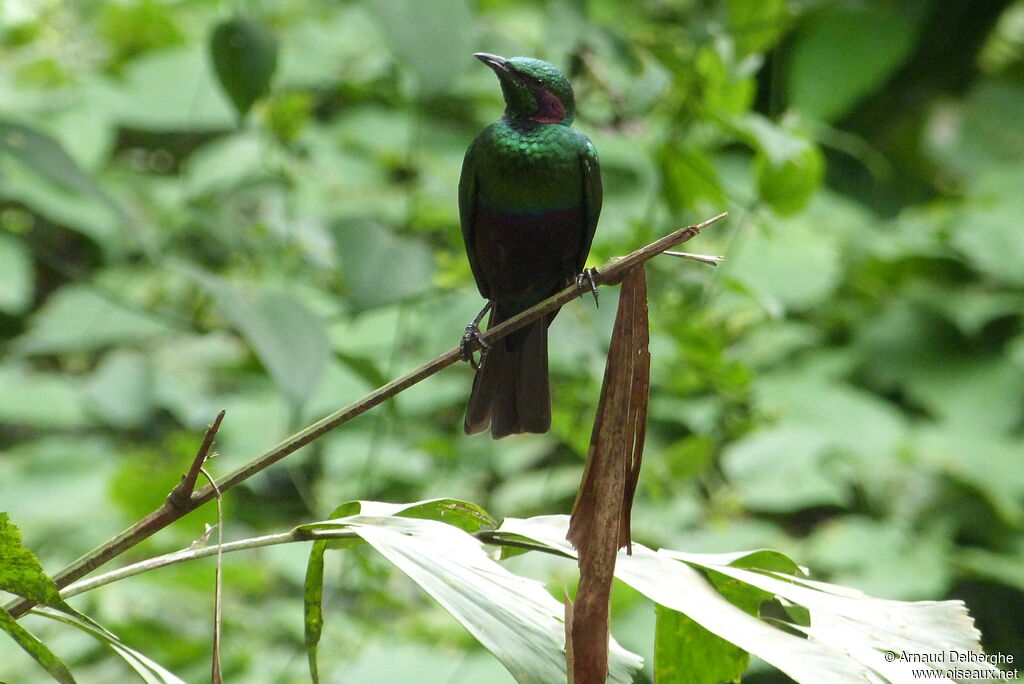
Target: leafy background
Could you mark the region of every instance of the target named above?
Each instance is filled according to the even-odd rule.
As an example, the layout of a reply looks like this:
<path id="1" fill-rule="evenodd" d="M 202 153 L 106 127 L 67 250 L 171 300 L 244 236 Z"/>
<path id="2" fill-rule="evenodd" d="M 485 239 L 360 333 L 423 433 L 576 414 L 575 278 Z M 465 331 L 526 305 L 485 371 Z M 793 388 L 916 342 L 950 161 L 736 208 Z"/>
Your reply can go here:
<path id="1" fill-rule="evenodd" d="M 502 108 L 493 75 L 469 57 L 476 50 L 543 57 L 568 68 L 577 91 L 578 127 L 593 139 L 602 159 L 607 199 L 591 260 L 595 265 L 686 224 L 729 209 L 729 224 L 711 229 L 688 248 L 729 257 L 716 270 L 664 258 L 651 263 L 652 415 L 633 531 L 643 544 L 702 552 L 771 546 L 811 567 L 816 576 L 897 599 L 964 598 L 992 650 L 1024 657 L 1024 229 L 1024 63 L 1024 1 L 645 1 L 625 12 L 614 0 L 513 2 L 501 0 L 256 1 L 241 4 L 278 50 L 272 88 L 241 121 L 211 66 L 209 41 L 240 7 L 210 0 L 25 0 L 0 6 L 0 502 L 47 568 L 54 571 L 158 505 L 179 477 L 218 408 L 228 410 L 212 469 L 226 473 L 300 427 L 453 346 L 480 303 L 460 243 L 455 196 L 464 147 Z M 470 369 L 450 369 L 283 462 L 226 497 L 229 539 L 317 520 L 350 498 L 403 502 L 447 496 L 470 500 L 503 517 L 568 512 L 582 468 L 615 302 L 610 290 L 599 309 L 584 301 L 567 306 L 550 330 L 555 412 L 551 434 L 494 441 L 460 434 Z M 508 674 L 450 618 L 371 551 L 355 549 L 329 557 L 321 672 L 349 681 L 504 681 Z M 224 674 L 230 681 L 296 681 L 306 676 L 300 597 L 307 550 L 293 544 L 226 558 Z M 188 680 L 208 677 L 212 565 L 200 562 L 161 570 L 84 595 L 74 605 Z M 26 618 L 83 681 L 116 681 L 127 672 L 88 637 Z M 651 661 L 654 608 L 622 585 L 612 599 L 617 640 Z M 133 560 L 191 544 L 213 516 L 202 509 L 126 555 Z M 562 591 L 575 572 L 570 562 L 526 553 L 507 564 Z M 0 679 L 35 682 L 42 672 L 12 644 L 0 641 Z M 755 663 L 745 682 L 781 681 L 779 675 Z"/>

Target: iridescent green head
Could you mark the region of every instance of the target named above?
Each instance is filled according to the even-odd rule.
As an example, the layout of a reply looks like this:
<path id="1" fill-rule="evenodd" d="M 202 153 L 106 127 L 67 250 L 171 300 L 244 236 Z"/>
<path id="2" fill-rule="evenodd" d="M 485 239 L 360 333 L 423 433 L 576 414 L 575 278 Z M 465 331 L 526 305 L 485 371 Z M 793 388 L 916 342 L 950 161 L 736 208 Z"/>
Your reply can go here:
<path id="1" fill-rule="evenodd" d="M 506 104 L 505 118 L 512 120 L 531 120 L 543 123 L 559 123 L 571 126 L 574 114 L 574 95 L 568 79 L 556 66 L 541 60 L 525 57 L 505 58 L 485 53 L 475 53 L 475 57 L 494 70 L 499 79 Z"/>

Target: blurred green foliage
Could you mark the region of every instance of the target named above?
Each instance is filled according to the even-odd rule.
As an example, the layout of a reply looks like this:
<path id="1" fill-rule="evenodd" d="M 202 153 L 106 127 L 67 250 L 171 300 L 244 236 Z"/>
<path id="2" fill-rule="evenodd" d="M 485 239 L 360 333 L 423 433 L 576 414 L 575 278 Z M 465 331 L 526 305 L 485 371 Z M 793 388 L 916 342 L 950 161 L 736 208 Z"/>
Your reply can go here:
<path id="1" fill-rule="evenodd" d="M 590 261 L 597 265 L 685 224 L 728 210 L 732 215 L 687 248 L 729 257 L 717 270 L 665 258 L 650 263 L 652 390 L 648 447 L 634 514 L 634 537 L 647 544 L 703 552 L 778 547 L 822 576 L 887 598 L 965 598 L 990 649 L 1024 658 L 1024 178 L 1024 2 L 649 0 L 624 9 L 615 0 L 411 0 L 320 2 L 250 0 L 242 5 L 262 61 L 256 75 L 214 66 L 217 28 L 235 20 L 236 4 L 206 0 L 43 0 L 0 4 L 0 504 L 52 572 L 156 506 L 181 473 L 218 408 L 228 409 L 212 469 L 226 473 L 298 428 L 454 346 L 480 304 L 462 249 L 455 198 L 462 153 L 478 130 L 501 113 L 500 92 L 471 51 L 539 56 L 567 67 L 577 92 L 577 126 L 593 139 L 602 159 L 607 200 Z M 584 301 L 567 306 L 550 329 L 555 414 L 551 434 L 495 441 L 460 434 L 470 369 L 449 369 L 322 440 L 227 495 L 227 537 L 238 538 L 321 518 L 346 499 L 464 498 L 504 517 L 568 511 L 582 469 L 614 308 L 611 291 L 598 311 Z M 501 681 L 507 675 L 451 619 L 371 553 L 361 549 L 328 559 L 320 671 L 357 681 Z M 224 675 L 231 681 L 296 681 L 305 676 L 301 598 L 306 550 L 282 546 L 226 559 Z M 78 599 L 76 606 L 187 680 L 207 676 L 212 567 L 195 562 L 122 582 Z M 85 637 L 26 619 L 83 681 L 117 681 L 127 672 Z M 613 602 L 617 639 L 652 662 L 652 604 L 623 588 Z M 199 510 L 125 556 L 131 561 L 191 544 L 214 514 Z M 508 562 L 560 588 L 572 579 L 572 564 L 527 553 Z M 41 672 L 11 644 L 0 642 L 1 679 L 29 682 Z"/>

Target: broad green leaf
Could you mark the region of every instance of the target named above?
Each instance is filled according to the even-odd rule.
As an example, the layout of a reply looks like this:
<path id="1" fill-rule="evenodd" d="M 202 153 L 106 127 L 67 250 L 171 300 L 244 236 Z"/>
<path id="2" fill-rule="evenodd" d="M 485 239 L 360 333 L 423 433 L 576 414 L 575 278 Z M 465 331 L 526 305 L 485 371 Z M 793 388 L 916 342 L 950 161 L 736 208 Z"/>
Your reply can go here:
<path id="1" fill-rule="evenodd" d="M 1016 527 L 1024 523 L 1024 472 L 1020 465 L 1020 444 L 1018 438 L 1000 433 L 984 426 L 959 421 L 953 422 L 945 421 L 936 425 L 924 426 L 917 434 L 912 448 L 922 463 L 926 463 L 955 480 L 969 485 L 977 490 L 1006 522 Z"/>
<path id="2" fill-rule="evenodd" d="M 474 533 L 484 529 L 489 529 L 497 526 L 498 522 L 483 509 L 472 503 L 455 499 L 446 498 L 427 501 L 406 508 L 396 515 L 403 517 L 433 520 L 448 524 L 469 533 Z"/>
<path id="3" fill-rule="evenodd" d="M 811 365 L 789 364 L 793 371 L 761 376 L 754 385 L 755 405 L 766 414 L 777 417 L 781 425 L 798 427 L 816 432 L 842 452 L 845 463 L 852 456 L 861 467 L 866 478 L 891 471 L 897 464 L 893 459 L 906 438 L 907 428 L 903 414 L 892 404 L 871 393 L 855 387 L 843 381 L 830 379 L 822 370 Z M 862 429 L 870 424 L 871 430 Z"/>
<path id="4" fill-rule="evenodd" d="M 656 603 L 655 666 L 655 679 L 659 682 L 686 684 L 715 684 L 732 681 L 738 682 L 749 663 L 749 653 L 705 629 L 684 614 Z M 716 590 L 730 602 L 756 617 L 763 601 L 772 598 L 770 594 L 709 570 L 708 575 Z M 721 555 L 733 556 L 735 561 L 755 564 L 761 561 L 775 565 L 781 563 L 788 567 L 795 567 L 791 560 L 779 553 L 764 550 L 757 552 Z"/>
<path id="5" fill-rule="evenodd" d="M 166 47 L 183 42 L 185 36 L 176 21 L 176 16 L 171 7 L 156 0 L 143 0 L 132 3 L 106 3 L 97 8 L 100 12 L 98 31 L 100 35 L 115 54 L 114 57 L 118 62 L 127 60 L 141 53 Z"/>
<path id="6" fill-rule="evenodd" d="M 25 165 L 0 165 L 0 182 L 0 195 L 8 200 L 23 204 L 37 214 L 56 224 L 66 227 L 88 237 L 108 252 L 116 254 L 122 250 L 129 238 L 123 227 L 122 216 L 116 208 L 89 195 L 67 190 L 53 183 L 42 182 L 38 174 Z"/>
<path id="7" fill-rule="evenodd" d="M 722 115 L 729 116 L 741 115 L 749 111 L 755 99 L 757 86 L 753 77 L 758 60 L 752 57 L 748 58 L 741 64 L 736 64 L 736 57 L 733 53 L 732 44 L 726 40 L 717 40 L 699 50 L 693 62 L 693 67 L 701 80 L 703 106 Z"/>
<path id="8" fill-rule="evenodd" d="M 409 298 L 430 289 L 435 268 L 432 252 L 422 241 L 412 238 L 400 238 L 387 226 L 377 223 L 361 221 L 350 221 L 339 225 L 334 232 L 343 277 L 348 287 L 348 295 L 358 309 L 368 309 Z"/>
<path id="9" fill-rule="evenodd" d="M 859 666 L 894 683 L 912 683 L 920 680 L 914 672 L 921 664 L 900 660 L 890 663 L 881 656 L 885 651 L 938 654 L 944 651 L 982 653 L 979 634 L 961 601 L 929 601 L 907 602 L 875 598 L 849 588 L 780 573 L 751 571 L 744 569 L 703 563 L 699 556 L 671 551 L 658 551 L 659 556 L 674 558 L 712 570 L 806 608 L 810 617 L 809 627 L 790 622 L 790 627 L 806 633 L 810 644 L 825 651 L 834 649 Z M 992 665 L 974 663 L 970 669 L 990 673 L 995 669 Z M 943 669 L 941 662 L 929 666 L 935 669 Z M 770 662 L 763 654 L 750 651 Z M 806 681 L 833 681 L 821 679 L 810 679 Z"/>
<path id="10" fill-rule="evenodd" d="M 926 366 L 906 379 L 905 389 L 912 398 L 935 416 L 950 425 L 962 425 L 968 438 L 1002 434 L 1011 431 L 1021 420 L 1024 403 L 1024 372 L 1015 368 L 1000 356 L 987 357 L 979 356 L 964 358 L 948 358 L 940 365 Z"/>
<path id="11" fill-rule="evenodd" d="M 267 93 L 276 67 L 278 47 L 276 38 L 264 25 L 250 18 L 236 17 L 215 27 L 210 37 L 210 52 L 213 65 L 221 86 L 231 99 L 240 118 L 245 116 L 255 101 Z"/>
<path id="12" fill-rule="evenodd" d="M 87 173 L 69 156 L 60 143 L 48 135 L 29 127 L 9 121 L 0 120 L 0 160 L 4 156 L 10 156 L 17 159 L 37 174 L 67 190 L 91 196 L 110 206 L 114 203 Z"/>
<path id="13" fill-rule="evenodd" d="M 727 6 L 731 35 L 742 53 L 746 54 L 766 51 L 773 46 L 788 26 L 790 18 L 788 6 L 785 0 L 728 0 Z"/>
<path id="14" fill-rule="evenodd" d="M 724 204 L 724 196 L 717 170 L 708 156 L 702 149 L 695 147 L 676 147 L 666 148 L 659 156 L 663 174 L 665 178 L 663 192 L 668 200 L 678 209 L 698 208 L 702 202 Z"/>
<path id="15" fill-rule="evenodd" d="M 253 290 L 245 291 L 228 282 L 209 275 L 196 273 L 196 277 L 216 298 L 218 308 L 226 319 L 238 330 L 251 346 L 280 389 L 294 402 L 300 404 L 306 401 L 317 388 L 329 358 L 329 347 L 323 321 L 311 312 L 299 301 L 286 292 Z"/>
<path id="16" fill-rule="evenodd" d="M 102 99 L 122 125 L 149 131 L 205 131 L 230 128 L 235 124 L 236 116 L 217 84 L 200 45 L 191 44 L 180 47 L 157 51 L 131 61 L 125 68 L 123 83 L 95 95 Z"/>
<path id="17" fill-rule="evenodd" d="M 887 651 L 937 655 L 952 650 L 981 654 L 980 635 L 961 601 L 902 602 L 872 597 L 855 590 L 769 570 L 752 570 L 721 563 L 735 558 L 664 550 L 656 552 L 634 542 L 632 556 L 620 551 L 615 576 L 661 605 L 683 613 L 704 628 L 774 666 L 801 683 L 887 681 L 897 684 L 911 684 L 919 680 L 913 671 L 925 667 L 939 668 L 942 664 L 924 665 L 900 659 L 890 663 L 882 654 Z M 805 633 L 804 640 L 754 617 L 729 602 L 697 569 L 721 575 L 803 609 L 790 611 L 797 618 L 787 622 L 789 628 Z M 524 520 L 506 518 L 497 534 L 507 533 L 528 538 L 564 553 L 572 552 L 564 538 L 568 525 L 568 516 L 542 516 Z M 970 669 L 989 676 L 994 667 L 972 662 Z"/>
<path id="18" fill-rule="evenodd" d="M 654 664 L 655 680 L 660 684 L 719 684 L 723 682 L 739 681 L 749 662 L 749 654 L 705 629 L 685 615 L 662 605 L 656 604 L 656 624 L 654 650 Z"/>
<path id="19" fill-rule="evenodd" d="M 871 94 L 904 60 L 914 46 L 917 30 L 915 24 L 900 14 L 897 5 L 874 3 L 859 5 L 843 3 L 830 5 L 808 17 L 805 27 L 797 35 L 788 74 L 789 100 L 806 115 L 826 121 L 836 120 L 864 97 Z"/>
<path id="20" fill-rule="evenodd" d="M 33 314 L 27 332 L 14 341 L 13 350 L 20 354 L 45 354 L 78 351 L 93 351 L 113 344 L 137 342 L 165 335 L 171 328 L 154 316 L 119 300 L 118 295 L 83 284 L 75 284 L 62 287 L 49 298 L 44 305 Z"/>
<path id="21" fill-rule="evenodd" d="M 431 520 L 443 522 L 468 533 L 496 527 L 498 522 L 482 508 L 470 502 L 449 498 L 439 498 L 406 504 L 394 504 L 372 501 L 350 501 L 339 506 L 331 515 L 331 519 L 353 516 L 357 514 L 375 516 L 391 516 Z M 304 524 L 297 529 L 316 529 L 335 526 L 333 522 Z"/>
<path id="22" fill-rule="evenodd" d="M 266 153 L 266 145 L 250 131 L 243 130 L 233 135 L 224 136 L 203 146 L 190 156 L 185 166 L 184 183 L 189 194 L 196 197 L 220 198 L 223 193 L 233 192 L 246 183 L 256 182 L 266 171 L 263 161 Z"/>
<path id="23" fill-rule="evenodd" d="M 983 273 L 1018 287 L 1024 285 L 1024 231 L 1020 230 L 1019 220 L 1024 210 L 1024 198 L 1019 191 L 1019 182 L 1013 177 L 1016 170 L 1005 170 L 1007 185 L 1013 187 L 996 188 L 987 196 L 968 202 L 956 220 L 957 228 L 952 231 L 952 242 L 973 266 Z"/>
<path id="24" fill-rule="evenodd" d="M 146 358 L 138 352 L 123 350 L 114 350 L 103 357 L 84 389 L 87 407 L 110 425 L 127 428 L 140 426 L 150 414 L 153 404 L 151 373 Z"/>
<path id="25" fill-rule="evenodd" d="M 1024 154 L 1024 87 L 1012 78 L 991 78 L 978 81 L 962 104 L 955 102 L 945 107 L 937 107 L 930 123 L 930 134 L 925 141 L 931 154 L 949 169 L 957 173 L 968 187 L 976 186 L 978 181 L 994 171 L 1003 173 L 1012 180 Z"/>
<path id="26" fill-rule="evenodd" d="M 88 422 L 81 397 L 81 381 L 66 374 L 34 372 L 23 368 L 7 366 L 0 368 L 0 386 L 3 390 L 0 394 L 0 423 L 45 428 L 70 428 L 83 426 Z"/>
<path id="27" fill-rule="evenodd" d="M 781 163 L 777 163 L 764 156 L 758 156 L 755 161 L 755 174 L 761 198 L 765 201 L 780 215 L 792 215 L 803 209 L 824 178 L 825 161 L 821 150 L 812 144 L 808 144 L 801 150 Z"/>
<path id="28" fill-rule="evenodd" d="M 74 684 L 75 680 L 65 664 L 43 643 L 22 626 L 4 610 L 0 608 L 0 628 L 4 631 L 42 667 L 48 672 L 53 679 L 64 684 Z"/>
<path id="29" fill-rule="evenodd" d="M 21 545 L 21 532 L 10 522 L 6 513 L 0 512 L 0 589 L 31 600 L 37 603 L 34 613 L 78 627 L 108 645 L 148 682 L 182 684 L 180 680 L 143 655 L 129 648 L 104 629 L 69 606 L 61 597 L 53 580 L 46 575 L 34 554 Z M 46 647 L 0 608 L 0 626 L 59 682 L 75 682 L 65 665 Z"/>
<path id="30" fill-rule="evenodd" d="M 7 513 L 0 511 L 0 589 L 40 604 L 60 607 L 65 605 L 52 579 L 45 574 L 37 557 L 28 549 L 23 546 L 21 532 L 10 520 Z"/>
<path id="31" fill-rule="evenodd" d="M 951 584 L 949 534 L 945 525 L 922 522 L 911 527 L 896 520 L 876 521 L 860 515 L 845 515 L 816 527 L 807 544 L 809 563 L 821 573 L 827 573 L 835 582 L 856 587 L 880 597 L 898 599 L 922 599 L 946 594 Z"/>
<path id="32" fill-rule="evenodd" d="M 777 512 L 788 512 L 819 505 L 843 505 L 849 497 L 848 486 L 835 467 L 830 468 L 828 458 L 830 447 L 828 436 L 809 427 L 795 427 L 787 426 L 762 430 L 729 445 L 723 456 L 723 469 L 730 482 L 735 486 L 746 505 L 753 509 Z"/>
<path id="33" fill-rule="evenodd" d="M 492 560 L 484 551 L 479 541 L 455 527 L 432 520 L 398 517 L 392 514 L 410 507 L 361 501 L 361 514 L 315 524 L 318 529 L 329 526 L 350 528 L 405 573 L 439 603 L 504 664 L 519 682 L 551 682 L 565 680 L 563 606 L 536 581 L 512 574 Z M 611 644 L 610 682 L 629 682 L 641 663 L 640 658 L 624 650 L 613 640 Z"/>
<path id="34" fill-rule="evenodd" d="M 0 312 L 12 315 L 22 314 L 30 303 L 34 287 L 34 280 L 31 255 L 23 243 L 14 237 L 0 231 Z"/>
<path id="35" fill-rule="evenodd" d="M 702 574 L 688 565 L 634 543 L 632 556 L 620 551 L 617 561 L 615 576 L 657 603 L 684 614 L 710 632 L 763 659 L 798 681 L 849 683 L 866 681 L 867 669 L 849 659 L 841 649 L 823 644 L 813 644 L 778 629 L 750 615 L 726 600 Z M 521 535 L 560 550 L 572 550 L 564 540 L 568 516 L 540 516 L 525 520 L 506 518 L 499 530 Z"/>
<path id="36" fill-rule="evenodd" d="M 378 0 L 367 5 L 377 20 L 390 50 L 416 77 L 422 94 L 432 95 L 449 88 L 455 77 L 473 64 L 472 54 L 475 41 L 475 18 L 466 0 L 435 0 L 428 3 L 417 0 Z"/>
<path id="37" fill-rule="evenodd" d="M 1020 591 L 1024 591 L 1024 553 L 1018 552 L 1014 554 L 999 553 L 977 548 L 965 548 L 957 551 L 955 561 L 958 569 L 965 570 L 968 574 L 1002 583 L 1015 588 Z"/>
<path id="38" fill-rule="evenodd" d="M 781 123 L 776 123 L 758 114 L 747 114 L 732 121 L 736 133 L 756 151 L 754 170 L 758 189 L 762 198 L 780 215 L 792 215 L 803 209 L 823 181 L 825 165 L 823 154 L 806 133 L 800 130 L 790 116 Z"/>
<path id="39" fill-rule="evenodd" d="M 807 575 L 807 570 L 796 563 L 786 555 L 780 552 L 769 549 L 756 549 L 758 550 L 712 554 L 706 553 L 700 555 L 702 562 L 711 565 L 727 565 L 735 567 L 771 571 L 794 575 Z"/>
<path id="40" fill-rule="evenodd" d="M 739 252 L 724 265 L 730 277 L 742 284 L 751 297 L 760 303 L 772 314 L 780 314 L 786 311 L 805 309 L 827 299 L 839 284 L 841 273 L 840 251 L 833 238 L 822 232 L 822 226 L 811 225 L 797 219 L 774 227 L 770 232 L 753 232 L 740 243 Z"/>
<path id="41" fill-rule="evenodd" d="M 43 428 L 35 427 L 29 434 L 38 433 L 39 437 L 25 439 L 4 447 L 0 465 L 0 501 L 11 517 L 22 522 L 22 529 L 33 539 L 37 539 L 49 549 L 59 548 L 63 559 L 71 559 L 88 551 L 98 543 L 94 537 L 82 533 L 82 520 L 88 519 L 90 528 L 108 530 L 124 524 L 123 516 L 116 514 L 111 505 L 109 487 L 120 447 L 108 439 L 82 429 L 79 424 L 54 424 L 57 429 L 46 430 L 47 424 Z M 0 387 L 11 388 L 16 398 L 22 390 L 5 382 L 7 378 L 0 372 Z M 18 421 L 5 416 L 0 418 L 0 425 L 19 425 Z"/>

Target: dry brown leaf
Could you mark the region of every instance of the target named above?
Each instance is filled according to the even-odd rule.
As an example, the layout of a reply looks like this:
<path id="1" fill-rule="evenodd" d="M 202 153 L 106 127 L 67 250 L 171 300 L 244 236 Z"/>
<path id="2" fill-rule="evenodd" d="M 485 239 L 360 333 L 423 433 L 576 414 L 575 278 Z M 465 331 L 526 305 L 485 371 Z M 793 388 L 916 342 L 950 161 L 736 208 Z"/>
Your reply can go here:
<path id="1" fill-rule="evenodd" d="M 642 266 L 631 270 L 624 278 L 587 462 L 573 511 L 567 538 L 578 551 L 580 582 L 572 612 L 572 623 L 568 625 L 567 652 L 574 654 L 568 661 L 570 680 L 580 684 L 606 681 L 609 628 L 609 600 L 617 550 L 630 544 L 630 512 L 638 478 L 645 435 L 649 379 L 648 324 L 645 272 Z"/>

